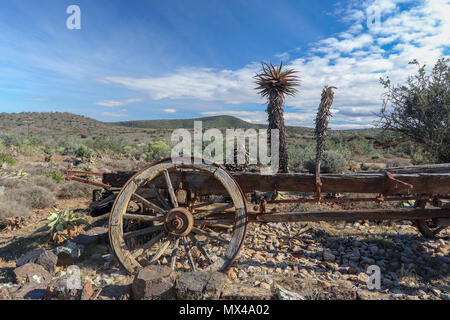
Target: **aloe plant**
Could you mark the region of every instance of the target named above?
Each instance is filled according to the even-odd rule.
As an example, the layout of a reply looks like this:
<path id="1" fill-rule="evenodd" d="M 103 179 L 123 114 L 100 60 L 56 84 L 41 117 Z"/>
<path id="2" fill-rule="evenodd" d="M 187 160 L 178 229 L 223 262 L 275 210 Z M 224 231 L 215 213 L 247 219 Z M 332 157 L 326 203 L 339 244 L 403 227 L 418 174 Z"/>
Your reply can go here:
<path id="1" fill-rule="evenodd" d="M 266 111 L 268 115 L 268 133 L 270 138 L 271 129 L 279 129 L 280 138 L 279 151 L 279 163 L 281 172 L 288 172 L 288 162 L 286 130 L 284 122 L 284 104 L 286 95 L 293 96 L 298 91 L 295 87 L 299 86 L 299 78 L 295 75 L 296 71 L 289 69 L 283 69 L 283 65 L 282 61 L 279 67 L 275 67 L 272 63 L 269 64 L 262 62 L 262 72 L 256 74 L 254 78 L 256 79 L 257 88 L 256 88 L 263 97 L 267 99 L 268 105 Z"/>
<path id="2" fill-rule="evenodd" d="M 51 235 L 51 239 L 59 242 L 63 239 L 65 240 L 69 240 L 68 236 L 71 230 L 77 230 L 79 226 L 84 224 L 88 224 L 88 222 L 80 217 L 72 211 L 66 210 L 65 211 L 55 210 L 45 220 L 50 221 L 42 227 L 37 229 L 34 233 L 46 232 Z"/>

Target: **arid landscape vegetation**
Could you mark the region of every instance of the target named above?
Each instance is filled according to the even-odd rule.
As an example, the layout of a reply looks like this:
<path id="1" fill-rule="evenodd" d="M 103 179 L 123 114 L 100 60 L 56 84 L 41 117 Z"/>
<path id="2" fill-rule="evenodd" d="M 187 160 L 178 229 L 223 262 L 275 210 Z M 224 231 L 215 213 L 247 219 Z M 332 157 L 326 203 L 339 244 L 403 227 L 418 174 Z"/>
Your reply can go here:
<path id="1" fill-rule="evenodd" d="M 56 278 L 66 273 L 68 264 L 75 263 L 81 267 L 83 283 L 91 283 L 92 297 L 99 299 L 128 299 L 132 297 L 132 278 L 122 270 L 109 250 L 104 233 L 108 224 L 106 216 L 89 217 L 89 208 L 94 187 L 74 181 L 65 181 L 65 171 L 69 169 L 98 172 L 138 170 L 150 162 L 169 156 L 173 144 L 170 140 L 172 130 L 182 125 L 192 129 L 193 120 L 173 121 L 152 121 L 105 123 L 74 114 L 56 113 L 32 113 L 0 114 L 0 291 L 5 297 L 22 298 L 42 298 L 49 289 L 43 284 L 22 285 L 19 281 L 16 266 L 22 255 L 37 247 L 53 250 L 57 255 L 81 233 L 99 230 L 101 240 L 87 245 L 68 263 L 59 258 L 49 270 L 40 271 Z M 438 239 L 424 241 L 411 221 L 402 221 L 371 223 L 360 221 L 355 223 L 310 223 L 251 225 L 240 258 L 229 272 L 227 286 L 222 293 L 223 298 L 261 299 L 296 293 L 307 299 L 448 299 L 449 283 L 448 231 L 444 231 Z M 330 131 L 322 166 L 323 172 L 340 173 L 378 170 L 430 162 L 421 148 L 410 142 L 386 142 L 378 129 Z M 315 142 L 313 128 L 287 127 L 289 166 L 291 172 L 314 172 Z M 62 230 L 59 236 L 34 232 L 46 224 L 51 213 L 61 214 L 67 211 L 76 215 L 72 228 Z M 204 127 L 233 128 L 264 128 L 232 117 L 220 116 L 202 119 Z M 366 288 L 367 276 L 365 268 L 372 264 L 380 265 L 383 275 L 382 290 L 371 291 Z M 302 211 L 315 210 L 333 210 L 354 208 L 355 204 L 321 204 L 286 205 Z M 359 208 L 405 207 L 411 203 L 357 204 Z"/>
<path id="2" fill-rule="evenodd" d="M 164 314 L 204 316 L 204 300 L 450 300 L 450 113 L 449 2 L 444 0 L 292 1 L 163 1 L 79 1 L 79 5 L 52 0 L 20 2 L 3 0 L 0 5 L 0 294 L 0 300 L 191 300 L 195 305 L 192 310 L 163 305 Z M 248 307 L 239 301 L 232 308 Z M 229 129 L 237 130 L 229 141 Z"/>

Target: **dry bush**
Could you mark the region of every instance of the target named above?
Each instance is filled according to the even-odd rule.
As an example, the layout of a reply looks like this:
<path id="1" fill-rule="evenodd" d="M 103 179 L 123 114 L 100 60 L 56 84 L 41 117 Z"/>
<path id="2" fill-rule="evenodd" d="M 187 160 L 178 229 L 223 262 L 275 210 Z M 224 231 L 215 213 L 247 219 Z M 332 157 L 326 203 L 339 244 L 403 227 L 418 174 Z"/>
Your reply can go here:
<path id="1" fill-rule="evenodd" d="M 397 158 L 395 159 L 390 159 L 386 161 L 386 166 L 387 168 L 402 167 L 410 166 L 411 165 L 410 162 L 406 159 L 401 158 Z"/>
<path id="2" fill-rule="evenodd" d="M 24 205 L 14 200 L 10 199 L 6 196 L 1 194 L 0 199 L 0 220 L 15 217 L 22 217 L 29 216 L 30 214 L 30 209 Z"/>
<path id="3" fill-rule="evenodd" d="M 21 166 L 21 169 L 25 172 L 29 174 L 29 176 L 36 176 L 41 174 L 49 170 L 49 165 L 48 163 L 34 162 L 30 162 Z"/>
<path id="4" fill-rule="evenodd" d="M 141 169 L 153 161 L 148 162 L 141 160 L 132 160 L 128 159 L 118 160 L 106 159 L 102 162 L 105 168 L 101 170 L 102 171 L 107 171 L 105 169 L 117 171 L 137 171 Z"/>
<path id="5" fill-rule="evenodd" d="M 53 193 L 49 190 L 43 187 L 34 185 L 24 184 L 8 192 L 8 196 L 12 199 L 18 202 L 26 205 L 33 209 L 44 209 L 56 204 L 56 198 Z"/>
<path id="6" fill-rule="evenodd" d="M 51 178 L 44 176 L 34 176 L 30 178 L 29 177 L 28 182 L 32 185 L 34 185 L 42 187 L 47 189 L 53 192 L 57 190 L 58 188 L 58 186 L 56 182 Z"/>
<path id="7" fill-rule="evenodd" d="M 59 187 L 59 189 L 56 194 L 58 198 L 63 199 L 69 199 L 86 197 L 91 196 L 93 188 L 92 186 L 78 182 L 72 181 L 70 181 L 63 184 Z"/>
<path id="8" fill-rule="evenodd" d="M 0 179 L 0 186 L 5 187 L 5 197 L 11 201 L 16 202 L 23 206 L 33 209 L 43 209 L 56 204 L 56 198 L 53 192 L 57 190 L 57 184 L 50 178 L 43 176 L 28 176 L 25 178 L 20 179 L 14 178 L 6 178 Z"/>
<path id="9" fill-rule="evenodd" d="M 8 178 L 0 178 L 0 186 L 6 187 L 5 188 L 6 190 L 10 189 L 14 189 L 23 185 L 24 185 L 25 181 L 23 180 Z"/>

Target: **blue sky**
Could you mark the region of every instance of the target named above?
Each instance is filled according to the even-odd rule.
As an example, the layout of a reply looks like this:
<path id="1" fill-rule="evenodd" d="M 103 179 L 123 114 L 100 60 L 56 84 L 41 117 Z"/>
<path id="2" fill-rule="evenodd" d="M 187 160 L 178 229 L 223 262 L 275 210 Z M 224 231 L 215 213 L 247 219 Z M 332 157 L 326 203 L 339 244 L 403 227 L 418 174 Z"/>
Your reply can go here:
<path id="1" fill-rule="evenodd" d="M 404 81 L 415 69 L 406 63 L 414 58 L 431 66 L 439 56 L 448 55 L 450 39 L 449 19 L 450 5 L 448 0 L 410 1 L 404 0 L 310 1 L 290 1 L 244 0 L 240 1 L 204 0 L 175 1 L 131 0 L 127 1 L 109 0 L 70 1 L 60 0 L 1 0 L 0 5 L 0 112 L 47 111 L 68 111 L 105 121 L 182 118 L 227 114 L 258 123 L 266 122 L 265 103 L 255 92 L 252 78 L 262 60 L 279 63 L 282 58 L 288 66 L 298 71 L 303 81 L 299 93 L 286 101 L 286 120 L 288 124 L 312 126 L 323 85 L 337 85 L 331 128 L 357 128 L 371 126 L 380 107 L 383 90 L 378 82 L 380 76 L 390 75 L 395 81 Z M 81 30 L 66 29 L 66 8 L 73 3 L 81 8 Z"/>

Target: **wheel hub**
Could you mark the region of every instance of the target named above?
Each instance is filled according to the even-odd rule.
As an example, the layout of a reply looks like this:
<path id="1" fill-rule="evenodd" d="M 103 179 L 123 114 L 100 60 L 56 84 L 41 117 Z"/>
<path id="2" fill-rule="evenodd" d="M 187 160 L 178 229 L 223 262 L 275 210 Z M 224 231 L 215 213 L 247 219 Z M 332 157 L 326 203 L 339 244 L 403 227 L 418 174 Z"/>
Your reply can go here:
<path id="1" fill-rule="evenodd" d="M 193 216 L 188 209 L 182 207 L 178 207 L 170 210 L 167 215 L 164 221 L 164 227 L 167 233 L 173 236 L 179 237 L 183 237 L 187 235 L 191 232 L 194 222 Z"/>

